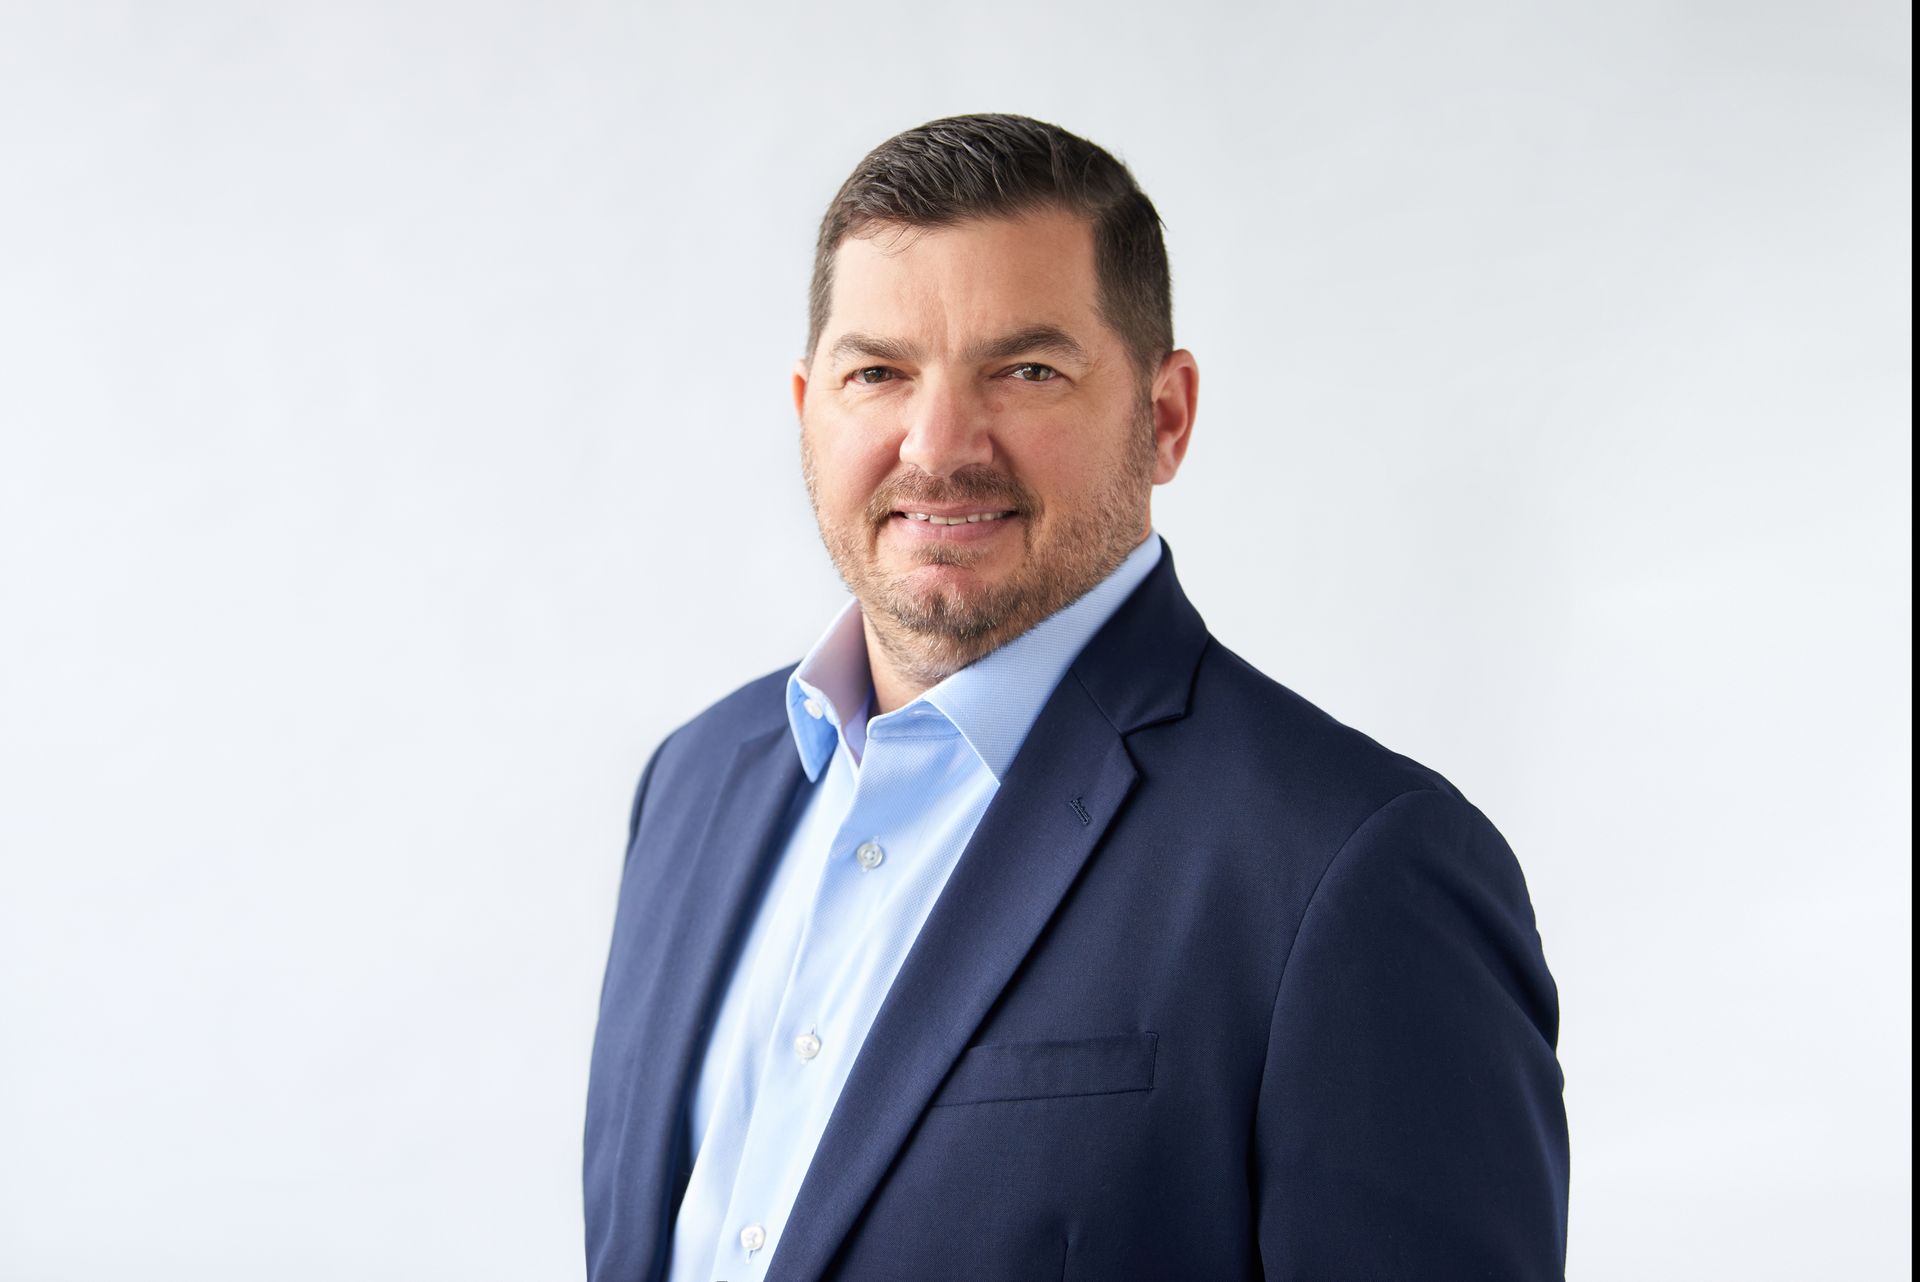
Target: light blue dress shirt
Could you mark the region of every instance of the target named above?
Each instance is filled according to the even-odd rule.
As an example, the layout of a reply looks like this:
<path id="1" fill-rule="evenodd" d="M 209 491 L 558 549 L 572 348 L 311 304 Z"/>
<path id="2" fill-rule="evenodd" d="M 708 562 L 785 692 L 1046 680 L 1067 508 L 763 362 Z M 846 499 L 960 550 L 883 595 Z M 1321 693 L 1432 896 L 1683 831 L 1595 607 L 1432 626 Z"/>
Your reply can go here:
<path id="1" fill-rule="evenodd" d="M 673 1233 L 668 1282 L 750 1282 L 764 1277 L 814 1154 L 871 1024 L 923 924 L 1041 709 L 1078 653 L 1161 558 L 1161 540 L 1152 532 L 1111 575 L 1077 601 L 893 712 L 869 719 L 872 689 L 860 609 L 851 599 L 796 670 L 787 686 L 789 721 L 810 788 L 742 949 L 698 1074 L 691 1110 L 694 1165 Z"/>

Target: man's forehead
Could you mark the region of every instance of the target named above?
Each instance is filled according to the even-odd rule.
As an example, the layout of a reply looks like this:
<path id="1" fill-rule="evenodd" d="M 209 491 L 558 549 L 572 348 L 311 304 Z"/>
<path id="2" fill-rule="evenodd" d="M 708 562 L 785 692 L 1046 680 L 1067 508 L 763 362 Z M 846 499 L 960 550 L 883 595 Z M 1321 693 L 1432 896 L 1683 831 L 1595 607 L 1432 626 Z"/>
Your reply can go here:
<path id="1" fill-rule="evenodd" d="M 881 227 L 843 241 L 837 256 L 828 322 L 822 337 L 831 350 L 848 333 L 907 339 L 906 331 L 936 330 L 970 346 L 1023 332 L 1054 331 L 1084 345 L 1098 341 L 1098 302 L 1091 230 L 1086 221 L 1070 214 L 1052 211 L 1014 218 L 979 219 L 933 228 Z"/>

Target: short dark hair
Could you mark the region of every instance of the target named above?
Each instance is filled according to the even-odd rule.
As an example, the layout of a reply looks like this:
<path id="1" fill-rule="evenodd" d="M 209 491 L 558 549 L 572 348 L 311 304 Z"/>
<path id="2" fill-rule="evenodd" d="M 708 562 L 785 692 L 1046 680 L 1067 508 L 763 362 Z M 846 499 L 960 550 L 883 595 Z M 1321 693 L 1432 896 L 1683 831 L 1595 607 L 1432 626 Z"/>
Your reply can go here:
<path id="1" fill-rule="evenodd" d="M 1151 378 L 1172 346 L 1171 278 L 1158 214 L 1125 166 L 1104 149 L 1055 125 L 1017 115 L 979 114 L 939 119 L 891 137 L 867 154 L 840 188 L 821 222 L 810 290 L 807 359 L 811 359 L 828 319 L 836 254 L 843 240 L 873 226 L 945 227 L 973 218 L 1006 217 L 1055 208 L 1085 217 L 1092 227 L 1099 306 L 1104 319 L 1125 343 L 1143 380 Z"/>

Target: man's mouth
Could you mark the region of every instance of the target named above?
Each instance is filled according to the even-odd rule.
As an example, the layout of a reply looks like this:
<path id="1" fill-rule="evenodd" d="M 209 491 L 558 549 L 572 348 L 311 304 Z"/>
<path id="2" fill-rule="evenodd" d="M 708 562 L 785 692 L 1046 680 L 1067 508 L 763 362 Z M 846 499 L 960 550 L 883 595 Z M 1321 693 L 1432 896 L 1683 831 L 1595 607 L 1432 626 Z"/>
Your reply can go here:
<path id="1" fill-rule="evenodd" d="M 970 524 L 998 520 L 1015 515 L 1012 511 L 975 512 L 950 515 L 910 511 L 896 511 L 893 515 L 912 521 L 926 522 L 933 525 L 953 525 Z"/>
<path id="2" fill-rule="evenodd" d="M 1020 510 L 943 504 L 944 510 L 930 510 L 909 506 L 894 510 L 890 515 L 888 525 L 895 532 L 891 537 L 908 547 L 938 545 L 943 547 L 964 544 L 999 544 L 1019 528 Z"/>

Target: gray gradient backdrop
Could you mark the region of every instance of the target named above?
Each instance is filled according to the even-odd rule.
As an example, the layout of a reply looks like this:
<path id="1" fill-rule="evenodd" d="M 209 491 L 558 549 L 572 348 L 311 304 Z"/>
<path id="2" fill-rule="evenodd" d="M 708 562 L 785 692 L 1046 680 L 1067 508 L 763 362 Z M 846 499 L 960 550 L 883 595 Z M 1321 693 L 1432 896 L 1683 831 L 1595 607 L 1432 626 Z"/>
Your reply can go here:
<path id="1" fill-rule="evenodd" d="M 1495 818 L 1522 856 L 1565 1007 L 1575 1280 L 1901 1278 L 1910 1272 L 1910 18 L 1898 3 L 1230 4 L 804 8 L 533 3 L 5 3 L 0 29 L 0 1277 L 11 1280 L 567 1279 L 580 1271 L 577 1165 L 587 1055 L 633 777 L 664 732 L 736 684 L 798 656 L 840 600 L 803 499 L 788 395 L 815 219 L 851 163 L 884 135 L 943 113 L 1011 109 L 1058 121 L 1120 152 L 1164 211 L 1176 273 L 1178 332 L 1204 369 L 1190 462 L 1155 508 L 1195 602 L 1224 641 L 1337 716 L 1444 771 Z"/>

